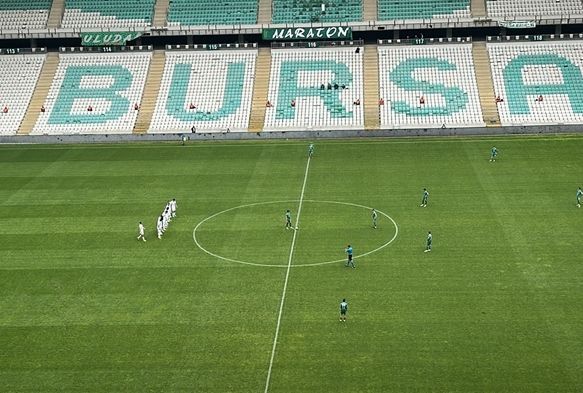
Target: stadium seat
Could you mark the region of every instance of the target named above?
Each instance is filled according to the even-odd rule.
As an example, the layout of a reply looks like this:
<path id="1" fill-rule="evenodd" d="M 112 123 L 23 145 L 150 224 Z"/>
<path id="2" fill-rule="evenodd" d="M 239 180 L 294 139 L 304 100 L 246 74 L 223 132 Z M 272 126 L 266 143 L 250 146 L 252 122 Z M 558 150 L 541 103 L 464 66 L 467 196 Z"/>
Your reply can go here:
<path id="1" fill-rule="evenodd" d="M 323 22 L 345 22 L 362 21 L 363 17 L 363 9 L 362 0 L 273 0 L 272 7 L 272 23 L 300 23 Z M 324 4 L 324 11 L 322 11 L 322 4 Z"/>
<path id="2" fill-rule="evenodd" d="M 11 0 L 2 0 L 0 3 L 0 29 L 41 29 L 46 27 L 48 17 L 53 0 L 37 0 L 33 1 Z"/>
<path id="3" fill-rule="evenodd" d="M 379 46 L 380 96 L 385 102 L 381 107 L 381 126 L 385 128 L 421 128 L 458 127 L 484 126 L 474 69 L 471 44 L 448 44 L 444 45 L 410 46 Z"/>
<path id="4" fill-rule="evenodd" d="M 470 0 L 420 0 L 416 1 L 400 0 L 378 0 L 378 16 L 379 20 L 403 20 L 426 19 L 433 18 L 437 19 L 442 18 L 470 18 Z"/>
<path id="5" fill-rule="evenodd" d="M 496 95 L 504 100 L 497 105 L 502 125 L 576 124 L 583 123 L 583 41 L 503 43 L 492 43 L 488 44 L 492 73 Z"/>
<path id="6" fill-rule="evenodd" d="M 121 28 L 150 26 L 152 22 L 155 0 L 65 0 L 65 10 L 61 25 L 64 28 L 83 28 L 98 27 Z"/>
<path id="7" fill-rule="evenodd" d="M 504 18 L 515 19 L 513 18 L 556 17 L 574 15 L 583 15 L 583 3 L 579 0 L 487 0 L 486 3 L 488 15 L 490 17 Z"/>
<path id="8" fill-rule="evenodd" d="M 271 79 L 268 94 L 268 100 L 274 106 L 266 108 L 265 130 L 355 129 L 363 127 L 363 51 L 356 53 L 353 47 L 306 49 L 272 49 Z M 354 105 L 358 101 L 361 105 Z"/>
<path id="9" fill-rule="evenodd" d="M 28 107 L 30 101 L 41 71 L 45 59 L 45 55 L 4 55 L 0 57 L 0 92 L 0 135 L 12 135 L 16 134 Z M 7 112 L 3 113 L 6 106 Z"/>
<path id="10" fill-rule="evenodd" d="M 46 111 L 41 113 L 32 133 L 37 134 L 95 134 L 132 133 L 138 112 L 134 108 L 135 103 L 140 103 L 152 53 L 146 52 L 131 53 L 61 54 L 60 61 L 47 98 L 44 104 Z"/>
<path id="11" fill-rule="evenodd" d="M 169 4 L 167 19 L 169 25 L 210 25 L 221 24 L 225 25 L 240 24 L 253 24 L 257 23 L 258 6 L 258 0 L 171 0 Z"/>
<path id="12" fill-rule="evenodd" d="M 156 106 L 149 132 L 154 133 L 176 133 L 189 132 L 193 126 L 200 132 L 223 132 L 228 130 L 232 132 L 247 131 L 251 107 L 257 50 L 217 50 L 213 51 L 166 51 L 166 63 Z"/>

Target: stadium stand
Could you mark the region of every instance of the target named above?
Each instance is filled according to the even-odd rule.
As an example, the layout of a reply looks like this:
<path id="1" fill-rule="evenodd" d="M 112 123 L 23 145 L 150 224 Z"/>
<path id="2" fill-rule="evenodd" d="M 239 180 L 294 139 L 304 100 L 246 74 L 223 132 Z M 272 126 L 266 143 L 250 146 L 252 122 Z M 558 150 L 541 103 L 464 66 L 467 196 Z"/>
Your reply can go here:
<path id="1" fill-rule="evenodd" d="M 362 21 L 363 13 L 362 0 L 273 0 L 273 8 L 272 23 L 300 23 L 323 22 L 343 22 Z"/>
<path id="2" fill-rule="evenodd" d="M 501 17 L 511 19 L 525 17 L 553 17 L 575 15 L 583 16 L 583 3 L 579 0 L 491 0 L 487 0 L 486 4 L 489 17 Z"/>
<path id="3" fill-rule="evenodd" d="M 257 22 L 258 6 L 257 0 L 172 0 L 169 5 L 168 12 L 168 25 L 207 25 L 248 24 L 254 24 Z"/>
<path id="4" fill-rule="evenodd" d="M 29 1 L 15 0 L 2 0 L 0 3 L 0 29 L 38 29 L 45 28 L 47 23 L 51 6 L 52 0 L 33 0 Z"/>
<path id="5" fill-rule="evenodd" d="M 228 50 L 166 51 L 166 63 L 156 107 L 149 132 L 154 133 L 172 132 L 176 133 L 189 132 L 193 126 L 197 132 L 219 132 L 230 131 L 235 132 L 246 131 L 248 127 L 253 89 L 253 82 L 257 50 L 239 49 Z"/>
<path id="6" fill-rule="evenodd" d="M 306 49 L 272 49 L 271 77 L 268 98 L 268 105 L 266 112 L 265 130 L 320 129 L 351 129 L 363 127 L 363 66 L 363 50 L 356 54 L 354 47 Z"/>
<path id="7" fill-rule="evenodd" d="M 385 103 L 381 107 L 381 128 L 423 128 L 484 126 L 472 58 L 472 44 L 444 44 L 442 45 L 410 46 L 379 46 L 380 94 Z"/>
<path id="8" fill-rule="evenodd" d="M 151 57 L 151 52 L 130 53 L 61 54 L 59 64 L 45 103 L 45 112 L 40 114 L 38 121 L 31 134 L 93 134 L 132 133 L 138 113 L 133 105 L 140 104 Z"/>
<path id="9" fill-rule="evenodd" d="M 489 43 L 488 46 L 496 95 L 502 100 L 498 105 L 502 125 L 578 124 L 583 122 L 583 41 L 561 41 L 551 42 Z"/>
<path id="10" fill-rule="evenodd" d="M 1 94 L 0 99 L 0 135 L 14 135 L 18 130 L 28 107 L 31 98 L 45 59 L 45 55 L 2 55 L 0 59 L 0 89 Z"/>
<path id="11" fill-rule="evenodd" d="M 402 0 L 379 0 L 378 5 L 378 20 L 407 20 L 437 18 L 470 18 L 470 0 L 420 0 L 416 1 Z"/>
<path id="12" fill-rule="evenodd" d="M 121 28 L 150 26 L 152 23 L 155 0 L 66 0 L 65 5 L 65 10 L 61 25 L 65 28 L 89 28 L 93 27 L 108 28 Z"/>

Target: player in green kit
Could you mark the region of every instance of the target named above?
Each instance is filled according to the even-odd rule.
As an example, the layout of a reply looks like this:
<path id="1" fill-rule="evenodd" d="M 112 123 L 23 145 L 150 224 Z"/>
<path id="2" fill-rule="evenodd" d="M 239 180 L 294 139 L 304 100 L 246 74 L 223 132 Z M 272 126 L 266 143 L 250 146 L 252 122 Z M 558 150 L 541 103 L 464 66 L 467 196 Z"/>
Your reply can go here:
<path id="1" fill-rule="evenodd" d="M 430 252 L 432 248 L 432 235 L 430 231 L 429 230 L 426 242 L 426 248 L 424 252 Z"/>
<path id="2" fill-rule="evenodd" d="M 377 229 L 377 225 L 378 215 L 375 209 L 373 208 L 371 213 L 372 223 L 374 229 Z"/>
<path id="3" fill-rule="evenodd" d="M 581 200 L 583 197 L 583 191 L 581 187 L 580 186 L 577 190 L 576 194 L 577 206 L 579 209 L 581 206 Z"/>
<path id="4" fill-rule="evenodd" d="M 496 160 L 497 154 L 498 156 L 498 151 L 496 147 L 492 147 L 491 152 L 490 162 L 495 162 Z"/>
<path id="5" fill-rule="evenodd" d="M 422 207 L 426 207 L 427 205 L 429 193 L 425 187 L 423 190 L 423 192 L 422 201 L 420 206 Z"/>
<path id="6" fill-rule="evenodd" d="M 346 316 L 348 308 L 348 304 L 346 300 L 344 298 L 340 304 L 340 320 L 341 322 L 345 322 L 346 320 Z"/>
<path id="7" fill-rule="evenodd" d="M 285 214 L 285 218 L 286 222 L 285 227 L 287 229 L 294 229 L 292 225 L 291 217 L 291 213 L 289 209 L 288 209 Z"/>
<path id="8" fill-rule="evenodd" d="M 308 156 L 311 157 L 313 156 L 314 152 L 314 144 L 312 143 L 310 143 L 308 149 Z"/>

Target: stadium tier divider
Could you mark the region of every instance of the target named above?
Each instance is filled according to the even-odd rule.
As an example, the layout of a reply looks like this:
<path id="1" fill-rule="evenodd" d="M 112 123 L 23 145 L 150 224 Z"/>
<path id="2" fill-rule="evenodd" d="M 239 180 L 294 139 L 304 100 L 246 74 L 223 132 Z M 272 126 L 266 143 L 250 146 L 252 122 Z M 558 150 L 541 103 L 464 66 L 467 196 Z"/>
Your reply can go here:
<path id="1" fill-rule="evenodd" d="M 296 42 L 271 42 L 271 49 L 282 49 L 305 48 L 323 48 L 346 47 L 356 47 L 365 45 L 363 40 L 345 40 L 341 41 L 329 41 L 307 42 L 302 41 Z"/>
<path id="2" fill-rule="evenodd" d="M 583 33 L 576 34 L 570 33 L 572 34 L 552 34 L 544 35 L 517 35 L 495 36 L 487 36 L 486 39 L 489 42 L 502 42 L 525 41 L 536 41 L 559 40 L 579 40 L 583 39 Z"/>
<path id="3" fill-rule="evenodd" d="M 472 37 L 449 37 L 447 38 L 424 38 L 402 39 L 381 39 L 377 41 L 378 45 L 414 45 L 437 44 L 444 44 L 467 43 L 472 43 Z"/>
<path id="4" fill-rule="evenodd" d="M 166 50 L 182 50 L 186 51 L 195 50 L 211 50 L 234 49 L 258 49 L 258 43 L 235 43 L 233 44 L 204 44 L 182 45 L 166 45 Z"/>
<path id="5" fill-rule="evenodd" d="M 139 45 L 137 46 L 119 46 L 97 47 L 60 47 L 59 50 L 60 53 L 104 53 L 127 52 L 144 52 L 153 51 L 153 45 Z"/>
<path id="6" fill-rule="evenodd" d="M 7 55 L 28 54 L 43 54 L 47 53 L 47 48 L 45 47 L 41 47 L 39 48 L 0 48 L 0 55 Z"/>

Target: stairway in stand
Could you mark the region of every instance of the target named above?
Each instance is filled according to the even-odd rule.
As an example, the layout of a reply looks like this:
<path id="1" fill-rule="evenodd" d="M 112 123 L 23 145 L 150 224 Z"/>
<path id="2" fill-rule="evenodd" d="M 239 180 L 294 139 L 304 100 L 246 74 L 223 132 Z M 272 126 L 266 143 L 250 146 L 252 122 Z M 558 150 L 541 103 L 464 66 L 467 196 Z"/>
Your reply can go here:
<path id="1" fill-rule="evenodd" d="M 166 22 L 168 9 L 169 5 L 169 0 L 157 0 L 155 4 L 154 10 L 153 21 L 153 26 L 157 27 L 161 27 L 166 26 Z"/>
<path id="2" fill-rule="evenodd" d="M 149 128 L 156 105 L 165 65 L 165 52 L 162 50 L 155 50 L 153 53 L 143 93 L 138 115 L 133 132 L 135 134 L 142 134 L 147 132 Z"/>
<path id="3" fill-rule="evenodd" d="M 378 0 L 364 0 L 363 3 L 363 21 L 374 21 L 378 20 Z"/>
<path id="4" fill-rule="evenodd" d="M 364 47 L 363 70 L 364 94 L 364 125 L 366 130 L 377 130 L 380 128 L 379 91 L 379 65 L 377 45 L 367 45 Z"/>
<path id="5" fill-rule="evenodd" d="M 61 21 L 64 13 L 65 7 L 65 0 L 53 0 L 49 14 L 47 24 L 47 28 L 56 28 L 60 27 Z"/>
<path id="6" fill-rule="evenodd" d="M 472 49 L 473 57 L 481 108 L 484 121 L 488 127 L 495 127 L 500 126 L 500 120 L 496 100 L 494 86 L 491 71 L 490 60 L 488 54 L 487 47 L 485 42 L 473 42 Z"/>
<path id="7" fill-rule="evenodd" d="M 17 133 L 19 135 L 27 135 L 31 133 L 38 120 L 39 116 L 41 112 L 41 108 L 44 104 L 46 100 L 59 64 L 59 54 L 56 52 L 49 52 L 43 64 L 43 66 L 28 107 Z"/>
<path id="8" fill-rule="evenodd" d="M 249 123 L 249 131 L 254 132 L 259 132 L 263 130 L 265 119 L 266 106 L 269 86 L 269 82 L 271 70 L 271 52 L 269 48 L 260 48 L 258 52 L 258 56 L 256 61 L 256 65 L 253 92 L 253 98 L 250 118 Z"/>
<path id="9" fill-rule="evenodd" d="M 486 5 L 485 0 L 471 0 L 470 8 L 471 12 L 471 16 L 474 18 L 483 18 L 487 16 Z"/>
<path id="10" fill-rule="evenodd" d="M 271 23 L 272 9 L 272 1 L 270 0 L 259 0 L 258 9 L 258 14 L 257 23 L 260 24 L 267 24 Z"/>

